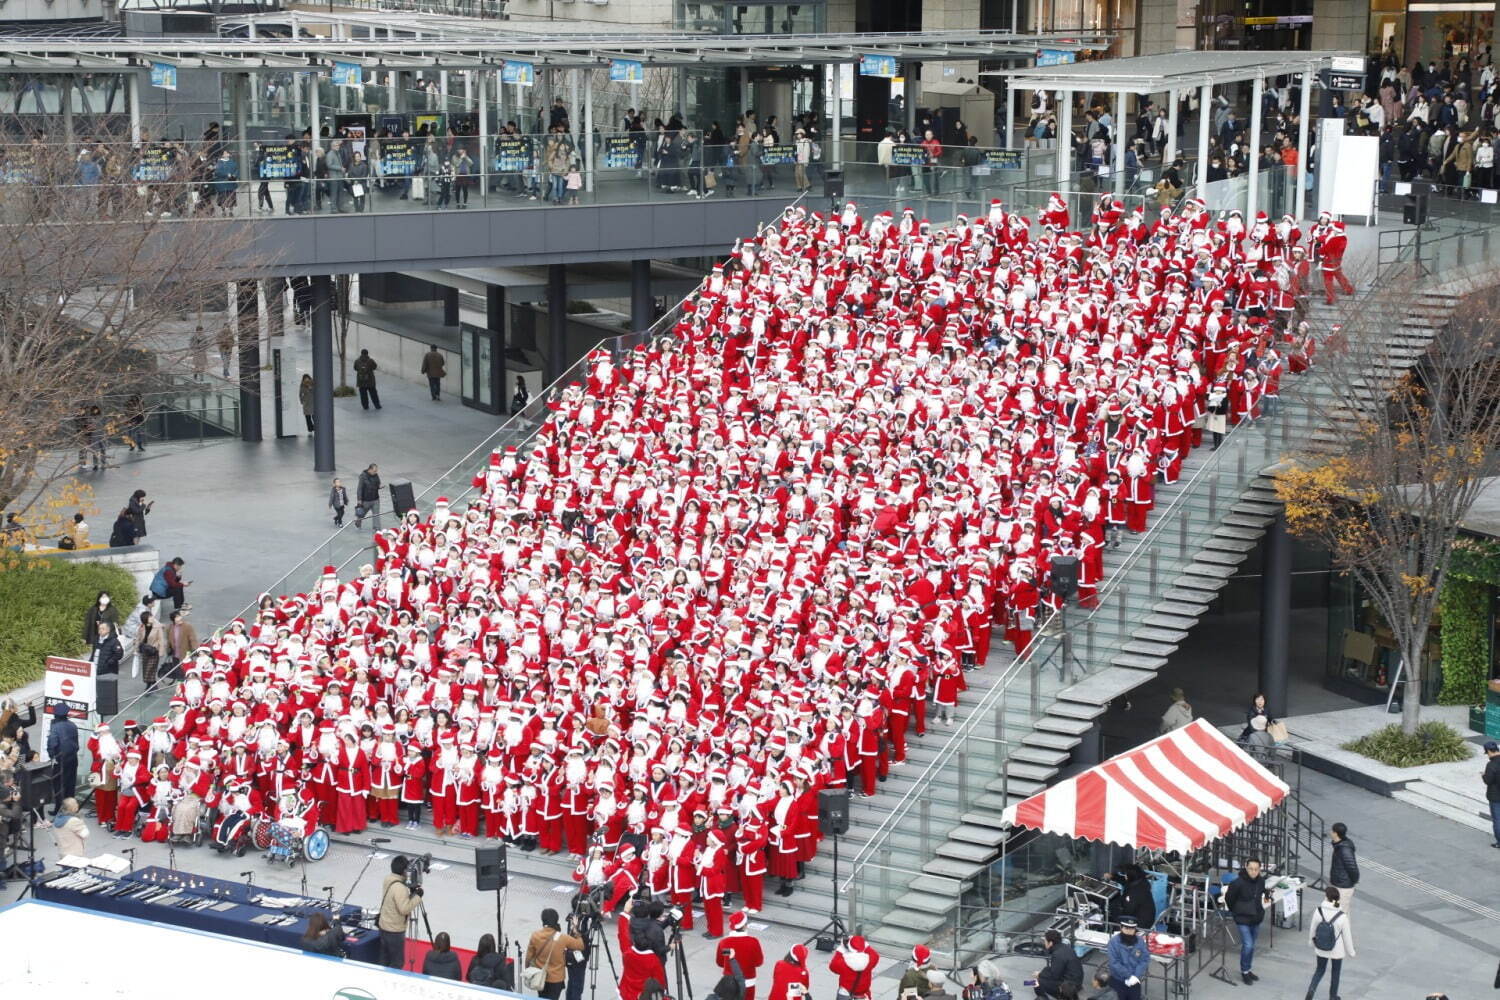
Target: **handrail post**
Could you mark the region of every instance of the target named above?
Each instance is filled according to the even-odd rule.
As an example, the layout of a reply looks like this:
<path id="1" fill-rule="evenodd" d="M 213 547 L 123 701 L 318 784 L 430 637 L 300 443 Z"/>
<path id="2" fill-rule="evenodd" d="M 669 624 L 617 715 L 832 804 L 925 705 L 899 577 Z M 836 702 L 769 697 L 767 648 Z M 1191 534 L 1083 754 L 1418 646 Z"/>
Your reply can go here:
<path id="1" fill-rule="evenodd" d="M 925 845 L 931 842 L 931 800 L 927 795 L 923 795 L 919 801 L 919 833 L 921 841 Z"/>
<path id="2" fill-rule="evenodd" d="M 1040 713 L 1040 665 L 1033 660 L 1028 661 L 1027 665 L 1030 670 L 1030 689 L 1031 715 L 1034 719 Z"/>
<path id="3" fill-rule="evenodd" d="M 1148 558 L 1149 574 L 1149 588 L 1152 594 L 1156 592 L 1158 585 L 1158 551 L 1154 547 L 1150 550 Z M 1124 603 L 1122 600 L 1122 608 Z"/>
<path id="4" fill-rule="evenodd" d="M 961 747 L 957 755 L 959 793 L 957 801 L 961 810 L 966 810 L 970 803 L 970 796 L 968 780 L 968 751 L 966 747 Z M 925 831 L 923 840 L 926 841 Z"/>
<path id="5" fill-rule="evenodd" d="M 1179 515 L 1180 538 L 1179 555 L 1180 558 L 1186 559 L 1188 555 L 1188 521 L 1186 517 Z"/>

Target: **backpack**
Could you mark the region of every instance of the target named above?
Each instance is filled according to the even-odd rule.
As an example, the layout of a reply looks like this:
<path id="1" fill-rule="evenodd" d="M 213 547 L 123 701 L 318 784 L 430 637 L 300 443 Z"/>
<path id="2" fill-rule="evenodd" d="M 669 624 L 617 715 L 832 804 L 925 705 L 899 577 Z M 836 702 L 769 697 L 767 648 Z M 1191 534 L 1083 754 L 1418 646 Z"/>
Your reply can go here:
<path id="1" fill-rule="evenodd" d="M 167 566 L 163 565 L 157 572 L 150 583 L 149 590 L 151 594 L 159 599 L 164 599 L 169 596 L 168 585 L 166 579 L 166 574 Z"/>
<path id="2" fill-rule="evenodd" d="M 1319 922 L 1314 929 L 1313 942 L 1315 949 L 1319 951 L 1331 951 L 1336 947 L 1338 935 L 1337 930 L 1334 925 L 1338 918 L 1343 915 L 1342 911 L 1338 911 L 1329 919 L 1320 918 Z"/>

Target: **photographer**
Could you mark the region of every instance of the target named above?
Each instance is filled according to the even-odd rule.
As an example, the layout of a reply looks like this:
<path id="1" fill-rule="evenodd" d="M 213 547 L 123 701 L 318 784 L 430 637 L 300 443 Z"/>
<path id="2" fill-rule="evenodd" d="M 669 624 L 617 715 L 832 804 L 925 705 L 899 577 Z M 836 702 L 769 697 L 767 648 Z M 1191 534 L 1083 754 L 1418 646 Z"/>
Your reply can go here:
<path id="1" fill-rule="evenodd" d="M 660 984 L 666 982 L 665 960 L 668 951 L 665 933 L 660 921 L 663 908 L 659 902 L 628 901 L 619 919 L 619 938 L 622 954 L 623 967 L 618 989 L 621 1000 L 638 1000 L 645 985 L 652 980 Z"/>
<path id="2" fill-rule="evenodd" d="M 405 884 L 410 861 L 405 856 L 399 855 L 391 860 L 391 873 L 383 879 L 381 902 L 377 924 L 380 933 L 381 963 L 384 967 L 400 969 L 404 964 L 406 931 L 409 917 L 420 904 L 423 891 L 421 885 L 412 890 Z"/>
<path id="3" fill-rule="evenodd" d="M 557 1000 L 563 989 L 566 977 L 565 966 L 566 951 L 571 950 L 583 950 L 585 943 L 573 933 L 566 933 L 560 929 L 558 912 L 550 907 L 541 912 L 542 927 L 531 934 L 524 958 L 524 965 L 530 977 L 535 975 L 530 971 L 534 969 L 543 971 L 544 985 L 535 987 L 539 996 L 551 1000 Z M 575 929 L 574 917 L 569 918 L 569 932 Z"/>

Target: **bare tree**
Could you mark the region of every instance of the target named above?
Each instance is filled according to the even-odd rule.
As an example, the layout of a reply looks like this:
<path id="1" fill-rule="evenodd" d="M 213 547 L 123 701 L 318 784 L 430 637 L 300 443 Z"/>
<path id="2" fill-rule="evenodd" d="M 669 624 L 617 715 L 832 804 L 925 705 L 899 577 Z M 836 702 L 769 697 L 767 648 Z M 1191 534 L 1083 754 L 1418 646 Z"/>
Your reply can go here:
<path id="1" fill-rule="evenodd" d="M 1327 548 L 1337 569 L 1350 575 L 1363 587 L 1389 627 L 1406 672 L 1402 729 L 1412 734 L 1419 721 L 1424 652 L 1458 528 L 1484 485 L 1500 436 L 1500 292 L 1493 288 L 1470 293 L 1422 352 L 1412 358 L 1413 334 L 1401 327 L 1420 293 L 1405 282 L 1390 284 L 1353 310 L 1314 367 L 1313 435 L 1308 445 L 1289 461 L 1277 477 L 1291 532 Z"/>
<path id="2" fill-rule="evenodd" d="M 212 215 L 214 194 L 201 179 L 209 149 L 156 143 L 137 149 L 106 135 L 75 144 L 32 141 L 0 147 L 5 183 L 0 186 L 0 506 L 31 518 L 38 531 L 51 497 L 74 489 L 79 464 L 148 406 L 166 374 L 191 371 L 189 336 L 172 326 L 178 317 L 197 315 L 206 301 L 227 302 L 227 283 L 250 268 L 250 232 L 191 221 L 205 199 Z"/>

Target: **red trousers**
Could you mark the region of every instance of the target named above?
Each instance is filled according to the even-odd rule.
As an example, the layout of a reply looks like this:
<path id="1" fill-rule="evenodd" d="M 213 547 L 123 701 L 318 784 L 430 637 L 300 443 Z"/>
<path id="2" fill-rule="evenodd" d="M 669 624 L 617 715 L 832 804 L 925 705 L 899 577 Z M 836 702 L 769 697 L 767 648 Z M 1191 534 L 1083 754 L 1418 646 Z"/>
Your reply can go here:
<path id="1" fill-rule="evenodd" d="M 457 820 L 461 833 L 476 835 L 479 831 L 479 805 L 477 801 L 456 806 Z"/>
<path id="2" fill-rule="evenodd" d="M 905 737 L 910 718 L 904 711 L 895 711 L 891 714 L 889 728 L 890 737 L 894 748 L 894 762 L 899 764 L 904 762 L 906 758 L 906 748 Z"/>
<path id="3" fill-rule="evenodd" d="M 724 908 L 722 896 L 711 898 L 704 898 L 703 903 L 704 912 L 707 928 L 707 932 L 714 937 L 719 937 L 723 935 L 724 926 Z"/>
<path id="4" fill-rule="evenodd" d="M 873 796 L 876 790 L 877 776 L 877 755 L 872 753 L 862 755 L 860 769 L 863 793 L 867 796 Z"/>
<path id="5" fill-rule="evenodd" d="M 1327 304 L 1335 304 L 1335 285 L 1346 295 L 1353 295 L 1356 291 L 1343 272 L 1341 265 L 1331 270 L 1325 268 L 1322 272 Z"/>
<path id="6" fill-rule="evenodd" d="M 399 801 L 396 797 L 376 799 L 372 797 L 371 801 L 376 814 L 374 818 L 379 822 L 393 824 L 398 821 L 399 811 Z"/>
<path id="7" fill-rule="evenodd" d="M 440 830 L 453 826 L 457 821 L 456 793 L 451 789 L 444 793 L 432 795 L 432 816 L 434 826 Z"/>
<path id="8" fill-rule="evenodd" d="M 559 852 L 563 850 L 564 832 L 561 816 L 554 818 L 546 818 L 541 825 L 538 837 L 538 842 L 541 849 L 546 851 Z"/>
<path id="9" fill-rule="evenodd" d="M 750 874 L 740 868 L 740 881 L 745 909 L 758 912 L 762 908 L 764 878 L 764 874 Z"/>
<path id="10" fill-rule="evenodd" d="M 115 810 L 114 828 L 115 832 L 133 832 L 136 817 L 140 807 L 139 801 L 131 794 L 120 798 Z"/>
<path id="11" fill-rule="evenodd" d="M 588 839 L 588 822 L 586 814 L 577 815 L 570 813 L 566 813 L 563 820 L 563 831 L 565 835 L 567 849 L 570 853 L 582 856 L 587 853 Z"/>
<path id="12" fill-rule="evenodd" d="M 94 802 L 97 818 L 101 826 L 109 826 L 113 824 L 115 814 L 118 791 L 106 789 L 101 786 L 94 791 Z"/>
<path id="13" fill-rule="evenodd" d="M 914 730 L 917 736 L 925 735 L 926 731 L 926 716 L 927 702 L 925 698 L 914 698 L 912 702 L 913 707 L 914 725 Z"/>

